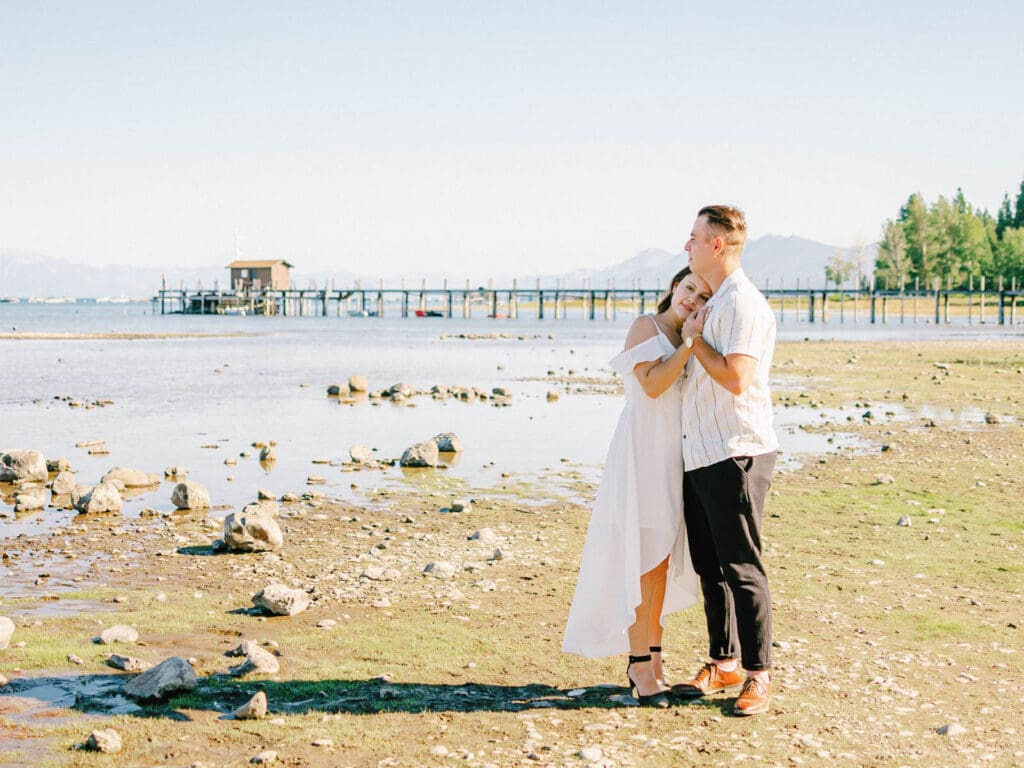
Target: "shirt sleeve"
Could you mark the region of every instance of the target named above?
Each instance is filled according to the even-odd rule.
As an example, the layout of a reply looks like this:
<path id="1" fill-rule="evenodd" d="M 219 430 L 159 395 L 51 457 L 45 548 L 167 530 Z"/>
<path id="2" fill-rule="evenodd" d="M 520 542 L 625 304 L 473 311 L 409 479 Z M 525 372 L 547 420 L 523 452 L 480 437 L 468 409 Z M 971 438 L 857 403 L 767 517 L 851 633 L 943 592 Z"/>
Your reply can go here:
<path id="1" fill-rule="evenodd" d="M 610 366 L 621 375 L 626 375 L 632 373 L 634 366 L 638 363 L 664 359 L 674 353 L 675 349 L 672 345 L 661 333 L 639 344 L 616 355 L 610 362 Z"/>
<path id="2" fill-rule="evenodd" d="M 721 341 L 720 353 L 724 356 L 731 354 L 740 354 L 757 359 L 764 357 L 768 352 L 766 348 L 770 338 L 770 330 L 768 319 L 756 304 L 748 300 L 739 292 L 735 292 L 731 301 L 718 308 L 715 315 L 718 337 Z"/>

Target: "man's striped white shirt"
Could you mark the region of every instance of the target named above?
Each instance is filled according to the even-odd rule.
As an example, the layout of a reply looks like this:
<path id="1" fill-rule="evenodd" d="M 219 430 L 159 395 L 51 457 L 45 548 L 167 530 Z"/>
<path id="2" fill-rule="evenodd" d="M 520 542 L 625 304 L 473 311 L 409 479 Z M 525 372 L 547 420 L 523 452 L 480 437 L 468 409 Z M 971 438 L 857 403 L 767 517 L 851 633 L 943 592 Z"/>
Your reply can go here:
<path id="1" fill-rule="evenodd" d="M 687 471 L 711 465 L 732 457 L 760 455 L 778 450 L 778 441 L 773 425 L 773 414 L 769 383 L 769 376 L 776 335 L 776 319 L 765 298 L 739 268 L 729 275 L 706 305 L 709 309 L 702 333 L 704 340 L 723 355 L 741 354 L 756 358 L 757 364 L 752 383 L 742 395 L 736 396 L 714 381 L 694 355 L 687 362 L 684 385 L 682 415 L 684 466 Z"/>

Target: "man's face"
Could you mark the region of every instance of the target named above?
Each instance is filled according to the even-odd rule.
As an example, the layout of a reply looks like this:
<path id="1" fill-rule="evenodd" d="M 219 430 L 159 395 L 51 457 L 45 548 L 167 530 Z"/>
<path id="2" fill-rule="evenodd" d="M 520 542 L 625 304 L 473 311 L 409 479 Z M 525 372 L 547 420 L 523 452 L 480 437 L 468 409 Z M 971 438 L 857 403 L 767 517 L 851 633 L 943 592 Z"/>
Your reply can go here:
<path id="1" fill-rule="evenodd" d="M 708 234 L 706 216 L 700 216 L 694 223 L 690 238 L 686 244 L 685 249 L 689 256 L 689 265 L 693 273 L 704 278 L 712 271 L 716 262 L 716 245 L 718 238 L 712 237 Z"/>

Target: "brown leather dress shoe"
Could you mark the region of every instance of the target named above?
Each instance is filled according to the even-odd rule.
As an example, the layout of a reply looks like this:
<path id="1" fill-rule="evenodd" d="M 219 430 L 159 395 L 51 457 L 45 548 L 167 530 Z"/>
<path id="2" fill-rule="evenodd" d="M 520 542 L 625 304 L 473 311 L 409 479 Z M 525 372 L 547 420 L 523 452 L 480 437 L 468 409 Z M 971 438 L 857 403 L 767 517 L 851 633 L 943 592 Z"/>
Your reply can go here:
<path id="1" fill-rule="evenodd" d="M 715 663 L 707 663 L 692 680 L 672 686 L 670 695 L 677 698 L 692 699 L 737 688 L 743 684 L 744 674 L 738 665 L 734 671 L 723 671 Z"/>
<path id="2" fill-rule="evenodd" d="M 764 713 L 768 710 L 770 701 L 770 682 L 751 677 L 746 679 L 741 692 L 733 705 L 733 713 L 738 716 L 746 716 Z"/>

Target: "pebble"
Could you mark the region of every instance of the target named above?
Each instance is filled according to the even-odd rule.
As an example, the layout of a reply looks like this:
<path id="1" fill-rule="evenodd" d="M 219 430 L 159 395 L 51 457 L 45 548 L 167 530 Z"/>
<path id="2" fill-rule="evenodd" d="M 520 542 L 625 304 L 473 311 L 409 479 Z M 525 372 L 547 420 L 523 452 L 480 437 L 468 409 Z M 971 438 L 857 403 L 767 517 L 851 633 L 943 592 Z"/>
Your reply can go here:
<path id="1" fill-rule="evenodd" d="M 270 764 L 275 762 L 278 756 L 277 752 L 273 750 L 266 750 L 257 754 L 250 759 L 250 763 L 257 764 Z"/>
<path id="2" fill-rule="evenodd" d="M 897 520 L 897 525 L 903 527 L 910 527 L 912 524 L 911 518 L 907 515 L 903 515 Z"/>
<path id="3" fill-rule="evenodd" d="M 316 627 L 323 629 L 328 629 L 332 628 L 337 625 L 337 621 L 332 619 L 324 619 L 317 622 Z"/>
<path id="4" fill-rule="evenodd" d="M 436 745 L 430 750 L 432 755 L 439 756 L 445 756 L 449 754 L 449 750 L 442 745 Z"/>
<path id="5" fill-rule="evenodd" d="M 937 729 L 938 734 L 952 737 L 961 736 L 967 732 L 966 728 L 958 723 L 951 723 L 942 726 Z"/>
<path id="6" fill-rule="evenodd" d="M 79 665 L 83 664 L 84 660 L 78 656 L 74 654 L 67 654 L 67 661 L 74 664 Z"/>
<path id="7" fill-rule="evenodd" d="M 603 753 L 601 749 L 597 747 L 586 747 L 579 750 L 578 755 L 581 759 L 591 763 L 595 763 L 601 760 L 603 756 Z"/>
<path id="8" fill-rule="evenodd" d="M 334 744 L 333 740 L 328 738 L 319 738 L 312 741 L 312 746 L 318 747 L 329 748 L 333 748 Z"/>

